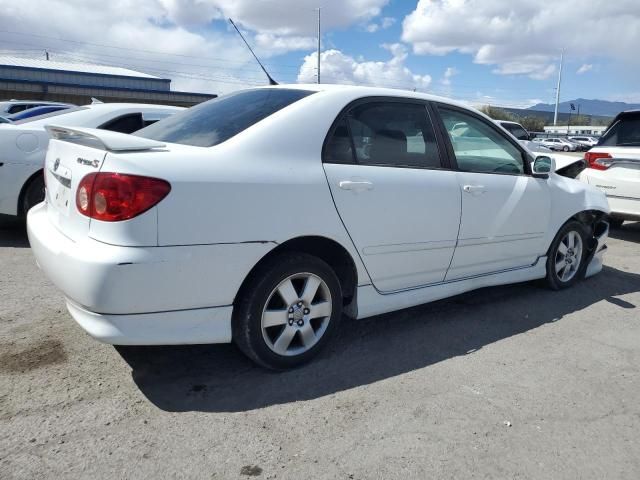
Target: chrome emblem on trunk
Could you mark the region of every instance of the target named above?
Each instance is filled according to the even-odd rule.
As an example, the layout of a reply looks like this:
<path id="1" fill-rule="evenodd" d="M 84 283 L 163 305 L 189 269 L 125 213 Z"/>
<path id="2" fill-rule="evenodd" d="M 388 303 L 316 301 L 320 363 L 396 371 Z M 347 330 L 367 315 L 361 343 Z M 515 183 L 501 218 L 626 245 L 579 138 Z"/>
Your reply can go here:
<path id="1" fill-rule="evenodd" d="M 55 173 L 59 167 L 60 163 L 60 159 L 58 158 L 56 158 L 56 159 L 53 166 L 53 170 Z"/>
<path id="2" fill-rule="evenodd" d="M 89 160 L 79 157 L 77 159 L 77 163 L 83 165 L 90 166 L 96 168 L 97 168 L 99 164 L 99 160 Z"/>

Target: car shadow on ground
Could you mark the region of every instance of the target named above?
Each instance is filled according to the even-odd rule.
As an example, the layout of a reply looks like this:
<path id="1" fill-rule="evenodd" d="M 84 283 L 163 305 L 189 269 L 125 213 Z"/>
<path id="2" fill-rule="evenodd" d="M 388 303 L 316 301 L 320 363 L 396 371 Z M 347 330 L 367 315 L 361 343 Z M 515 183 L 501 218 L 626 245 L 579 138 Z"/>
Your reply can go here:
<path id="1" fill-rule="evenodd" d="M 614 229 L 610 229 L 609 236 L 616 239 L 626 241 L 640 243 L 640 222 L 625 222 L 621 227 Z"/>
<path id="2" fill-rule="evenodd" d="M 26 224 L 24 220 L 16 217 L 0 215 L 0 247 L 28 248 L 29 244 L 26 231 Z"/>
<path id="3" fill-rule="evenodd" d="M 279 404 L 317 398 L 355 387 L 368 384 L 428 366 L 454 357 L 468 355 L 492 343 L 562 319 L 567 315 L 604 300 L 626 309 L 638 307 L 616 296 L 640 291 L 640 275 L 605 267 L 602 273 L 567 290 L 554 292 L 533 283 L 487 288 L 449 299 L 359 321 L 344 319 L 339 334 L 328 348 L 310 364 L 295 370 L 276 373 L 255 366 L 232 345 L 161 347 L 117 347 L 118 351 L 132 369 L 133 380 L 145 396 L 160 409 L 170 411 L 238 412 Z"/>

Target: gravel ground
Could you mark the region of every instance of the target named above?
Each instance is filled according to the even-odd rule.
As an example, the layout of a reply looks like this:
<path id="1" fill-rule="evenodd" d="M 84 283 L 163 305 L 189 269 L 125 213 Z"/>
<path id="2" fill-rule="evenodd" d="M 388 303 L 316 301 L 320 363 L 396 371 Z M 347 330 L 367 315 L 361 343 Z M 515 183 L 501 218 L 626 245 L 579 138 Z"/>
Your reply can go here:
<path id="1" fill-rule="evenodd" d="M 336 342 L 314 364 L 279 375 L 255 367 L 232 346 L 153 347 L 117 348 L 92 341 L 68 316 L 60 293 L 38 272 L 21 224 L 3 222 L 0 233 L 0 479 L 72 478 L 249 478 L 334 479 L 445 478 L 640 479 L 640 248 L 640 223 L 628 224 L 613 235 L 604 272 L 568 291 L 552 292 L 531 283 L 486 289 L 436 303 L 362 321 L 345 321 Z"/>

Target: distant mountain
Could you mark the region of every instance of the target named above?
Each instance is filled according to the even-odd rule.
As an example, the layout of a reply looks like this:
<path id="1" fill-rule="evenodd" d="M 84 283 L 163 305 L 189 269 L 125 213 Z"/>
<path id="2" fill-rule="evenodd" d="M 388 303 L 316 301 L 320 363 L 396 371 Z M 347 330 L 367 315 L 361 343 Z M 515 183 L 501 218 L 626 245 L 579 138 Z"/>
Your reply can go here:
<path id="1" fill-rule="evenodd" d="M 602 100 L 594 100 L 579 98 L 578 99 L 566 101 L 559 104 L 559 112 L 566 113 L 570 112 L 570 104 L 573 103 L 576 110 L 570 113 L 576 114 L 580 104 L 580 114 L 612 117 L 623 110 L 640 109 L 640 104 L 633 104 L 622 102 L 614 102 Z M 540 103 L 528 108 L 528 110 L 533 110 L 550 112 L 554 112 L 555 104 L 550 104 Z"/>

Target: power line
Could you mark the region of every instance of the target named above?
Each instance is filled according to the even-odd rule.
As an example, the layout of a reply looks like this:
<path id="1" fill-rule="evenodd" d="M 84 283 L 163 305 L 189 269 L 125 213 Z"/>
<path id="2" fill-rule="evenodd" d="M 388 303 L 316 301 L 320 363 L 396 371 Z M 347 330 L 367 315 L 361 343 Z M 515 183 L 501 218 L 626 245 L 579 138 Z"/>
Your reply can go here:
<path id="1" fill-rule="evenodd" d="M 58 41 L 72 43 L 80 45 L 88 45 L 103 48 L 109 48 L 127 51 L 134 51 L 144 53 L 148 53 L 165 56 L 171 56 L 187 58 L 191 58 L 222 61 L 226 63 L 246 63 L 244 62 L 234 61 L 223 57 L 199 56 L 183 54 L 172 53 L 160 51 L 143 49 L 137 49 L 129 47 L 124 47 L 113 45 L 103 44 L 74 40 L 51 36 L 29 33 L 19 32 L 4 30 L 0 30 L 1 33 L 41 38 Z M 279 64 L 282 66 L 294 67 L 293 65 L 289 65 Z"/>

